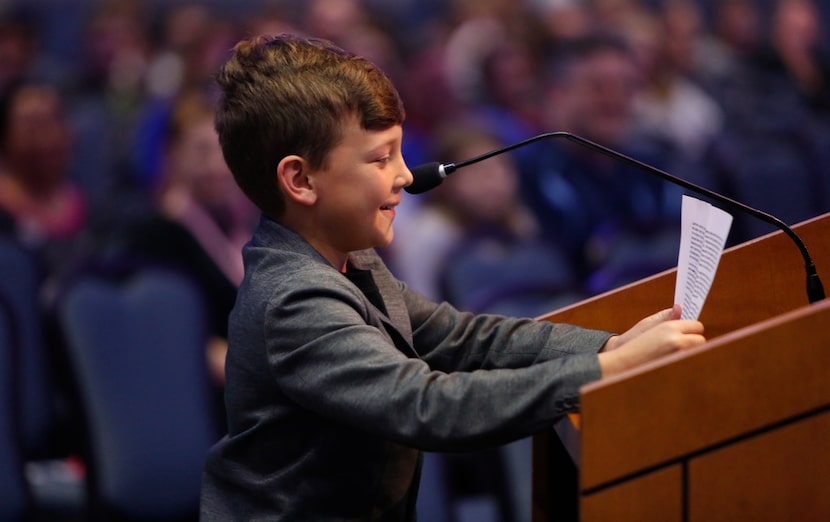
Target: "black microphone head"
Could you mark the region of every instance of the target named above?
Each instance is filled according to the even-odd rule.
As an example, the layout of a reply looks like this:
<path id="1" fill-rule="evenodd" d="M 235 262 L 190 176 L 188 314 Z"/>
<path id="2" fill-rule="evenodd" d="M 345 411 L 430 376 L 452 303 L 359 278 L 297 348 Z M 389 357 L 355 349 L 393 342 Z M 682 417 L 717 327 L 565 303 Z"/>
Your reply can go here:
<path id="1" fill-rule="evenodd" d="M 442 172 L 442 165 L 438 162 L 433 162 L 421 165 L 410 170 L 414 179 L 411 185 L 405 187 L 405 191 L 411 194 L 419 194 L 425 192 L 434 188 L 441 184 L 445 176 Z"/>

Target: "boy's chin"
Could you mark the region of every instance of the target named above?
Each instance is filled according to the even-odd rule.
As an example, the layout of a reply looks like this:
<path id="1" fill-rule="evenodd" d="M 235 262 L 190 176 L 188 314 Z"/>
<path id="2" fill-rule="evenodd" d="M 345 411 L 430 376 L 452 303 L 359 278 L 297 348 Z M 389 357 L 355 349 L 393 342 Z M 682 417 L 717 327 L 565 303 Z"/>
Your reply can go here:
<path id="1" fill-rule="evenodd" d="M 388 237 L 383 240 L 378 242 L 375 246 L 379 248 L 382 248 L 390 246 L 392 242 L 393 237 L 394 236 L 390 235 Z"/>
<path id="2" fill-rule="evenodd" d="M 385 236 L 381 239 L 378 240 L 374 246 L 376 248 L 384 248 L 390 246 L 392 242 L 394 235 L 390 233 Z"/>

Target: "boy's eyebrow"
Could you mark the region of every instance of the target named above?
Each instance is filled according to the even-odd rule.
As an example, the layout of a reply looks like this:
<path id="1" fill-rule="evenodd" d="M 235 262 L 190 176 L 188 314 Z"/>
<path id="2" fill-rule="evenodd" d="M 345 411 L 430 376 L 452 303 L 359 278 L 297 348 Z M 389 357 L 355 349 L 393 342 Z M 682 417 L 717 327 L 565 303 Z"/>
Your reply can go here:
<path id="1" fill-rule="evenodd" d="M 384 151 L 386 149 L 390 148 L 394 149 L 400 140 L 399 136 L 391 136 L 383 140 L 372 144 L 368 152 L 373 153 Z"/>
<path id="2" fill-rule="evenodd" d="M 385 152 L 387 149 L 394 148 L 394 140 L 388 140 L 376 145 L 372 147 L 369 151 L 371 153 L 376 153 Z"/>

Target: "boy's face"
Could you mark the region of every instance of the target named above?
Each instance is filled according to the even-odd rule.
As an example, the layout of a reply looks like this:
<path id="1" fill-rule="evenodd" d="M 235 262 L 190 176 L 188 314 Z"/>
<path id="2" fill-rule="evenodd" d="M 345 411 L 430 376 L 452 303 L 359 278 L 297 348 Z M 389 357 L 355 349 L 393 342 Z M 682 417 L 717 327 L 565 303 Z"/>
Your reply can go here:
<path id="1" fill-rule="evenodd" d="M 402 189 L 413 181 L 412 175 L 405 163 L 401 153 L 402 129 L 399 125 L 383 130 L 363 130 L 356 119 L 352 117 L 344 127 L 342 139 L 329 154 L 324 167 L 312 174 L 317 196 L 313 211 L 316 225 L 315 237 L 309 238 L 314 247 L 330 260 L 342 261 L 349 252 L 372 247 L 387 246 L 392 240 L 395 208 L 401 201 Z"/>

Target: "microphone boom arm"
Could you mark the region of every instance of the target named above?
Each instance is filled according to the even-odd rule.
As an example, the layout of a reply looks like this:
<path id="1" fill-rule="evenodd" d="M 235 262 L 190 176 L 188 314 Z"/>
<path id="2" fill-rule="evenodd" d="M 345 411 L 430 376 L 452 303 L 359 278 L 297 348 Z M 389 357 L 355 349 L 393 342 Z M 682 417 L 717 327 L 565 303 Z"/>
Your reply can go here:
<path id="1" fill-rule="evenodd" d="M 541 140 L 556 138 L 563 138 L 587 147 L 607 156 L 617 159 L 692 191 L 708 197 L 730 207 L 747 213 L 778 228 L 791 238 L 798 248 L 804 260 L 807 279 L 806 284 L 809 302 L 813 303 L 825 298 L 824 288 L 817 273 L 815 265 L 804 243 L 791 227 L 778 218 L 742 203 L 682 179 L 669 173 L 587 139 L 568 132 L 561 131 L 541 134 L 527 139 L 458 163 L 447 163 L 439 165 L 441 179 L 452 173 L 457 169 Z"/>

